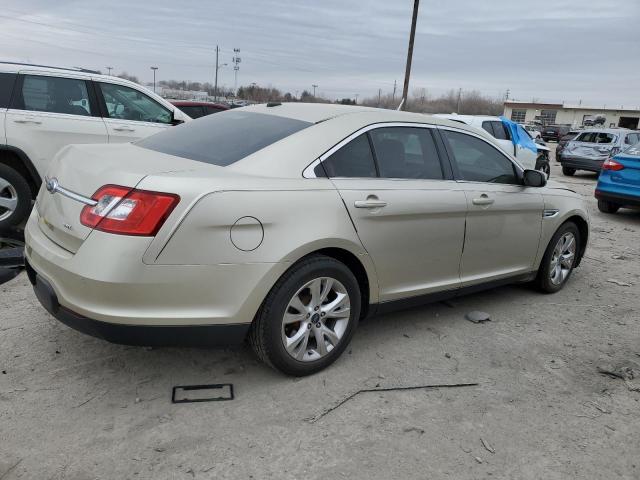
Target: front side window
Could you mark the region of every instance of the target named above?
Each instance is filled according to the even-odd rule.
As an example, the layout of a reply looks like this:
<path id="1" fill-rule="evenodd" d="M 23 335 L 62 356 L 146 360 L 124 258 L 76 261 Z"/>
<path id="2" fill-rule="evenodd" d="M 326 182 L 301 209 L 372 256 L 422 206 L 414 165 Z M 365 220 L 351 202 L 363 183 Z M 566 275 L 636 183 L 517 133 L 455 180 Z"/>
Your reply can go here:
<path id="1" fill-rule="evenodd" d="M 612 143 L 616 140 L 616 136 L 608 133 L 602 132 L 601 132 L 597 134 L 596 143 L 603 144 L 608 144 Z"/>
<path id="2" fill-rule="evenodd" d="M 519 184 L 514 165 L 511 161 L 495 148 L 485 141 L 467 134 L 444 130 L 444 134 L 452 151 L 459 173 L 463 180 L 478 182 L 509 184 Z"/>
<path id="3" fill-rule="evenodd" d="M 442 180 L 444 176 L 436 146 L 430 129 L 409 127 L 386 127 L 372 130 L 369 133 L 371 137 L 379 170 L 380 177 L 385 178 L 416 179 L 435 179 Z"/>
<path id="4" fill-rule="evenodd" d="M 299 131 L 312 125 L 312 123 L 275 115 L 257 113 L 238 110 L 206 116 L 196 121 L 183 124 L 135 142 L 138 146 L 163 153 L 219 166 L 227 166 Z"/>
<path id="5" fill-rule="evenodd" d="M 108 117 L 116 119 L 168 124 L 172 122 L 172 112 L 151 98 L 135 89 L 121 85 L 106 83 L 99 83 L 100 88 L 106 104 Z"/>
<path id="6" fill-rule="evenodd" d="M 585 132 L 581 134 L 575 139 L 575 141 L 588 143 L 596 143 L 597 136 L 597 132 Z"/>
<path id="7" fill-rule="evenodd" d="M 25 75 L 22 88 L 22 106 L 24 110 L 88 116 L 92 114 L 86 83 L 83 79 L 78 79 L 30 75 Z"/>
<path id="8" fill-rule="evenodd" d="M 319 177 L 327 176 L 332 177 L 358 178 L 375 177 L 377 176 L 375 165 L 367 134 L 365 132 L 335 152 L 314 169 L 315 175 Z"/>

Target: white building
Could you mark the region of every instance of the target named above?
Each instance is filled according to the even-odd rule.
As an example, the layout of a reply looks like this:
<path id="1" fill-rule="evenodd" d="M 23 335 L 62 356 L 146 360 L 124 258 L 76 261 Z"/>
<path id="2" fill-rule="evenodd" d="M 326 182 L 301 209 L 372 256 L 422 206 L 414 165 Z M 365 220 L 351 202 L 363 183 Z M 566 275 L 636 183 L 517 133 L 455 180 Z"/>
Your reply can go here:
<path id="1" fill-rule="evenodd" d="M 585 124 L 585 120 L 592 121 L 599 117 L 604 117 L 603 127 L 618 127 L 638 129 L 640 120 L 640 109 L 593 107 L 578 105 L 505 101 L 504 106 L 504 116 L 518 123 L 540 123 L 544 125 L 556 124 L 561 125 L 568 125 L 572 127 L 578 127 Z"/>

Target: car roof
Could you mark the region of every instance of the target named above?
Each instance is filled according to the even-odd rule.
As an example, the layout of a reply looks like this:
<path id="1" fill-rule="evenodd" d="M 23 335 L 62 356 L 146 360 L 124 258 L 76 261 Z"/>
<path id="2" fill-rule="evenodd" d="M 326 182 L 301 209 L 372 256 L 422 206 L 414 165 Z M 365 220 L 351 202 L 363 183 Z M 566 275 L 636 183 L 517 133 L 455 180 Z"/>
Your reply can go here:
<path id="1" fill-rule="evenodd" d="M 459 122 L 470 123 L 486 121 L 501 121 L 501 118 L 497 116 L 479 115 L 462 115 L 453 113 L 451 114 L 434 114 L 433 116 L 437 118 L 444 118 Z"/>
<path id="2" fill-rule="evenodd" d="M 590 128 L 582 130 L 581 129 L 580 133 L 587 133 L 589 132 L 604 133 L 618 134 L 623 133 L 630 133 L 633 131 L 632 130 L 624 128 Z"/>

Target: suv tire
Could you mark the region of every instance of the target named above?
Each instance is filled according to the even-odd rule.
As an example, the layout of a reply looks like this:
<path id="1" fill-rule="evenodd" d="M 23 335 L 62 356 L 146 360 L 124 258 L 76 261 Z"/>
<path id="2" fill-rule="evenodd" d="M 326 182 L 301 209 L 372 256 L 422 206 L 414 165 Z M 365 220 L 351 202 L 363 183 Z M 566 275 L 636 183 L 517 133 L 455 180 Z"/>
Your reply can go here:
<path id="1" fill-rule="evenodd" d="M 576 173 L 576 169 L 574 168 L 562 166 L 562 171 L 563 175 L 568 176 L 572 176 Z"/>
<path id="2" fill-rule="evenodd" d="M 29 185 L 22 175 L 12 168 L 4 164 L 0 164 L 0 231 L 20 224 L 29 214 L 31 207 L 32 194 Z"/>

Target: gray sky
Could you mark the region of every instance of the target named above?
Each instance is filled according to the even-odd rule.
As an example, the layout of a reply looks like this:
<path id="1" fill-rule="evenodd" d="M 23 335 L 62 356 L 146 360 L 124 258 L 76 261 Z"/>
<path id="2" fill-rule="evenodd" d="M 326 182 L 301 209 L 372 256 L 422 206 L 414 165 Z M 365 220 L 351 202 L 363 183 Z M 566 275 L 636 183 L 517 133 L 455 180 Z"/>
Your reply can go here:
<path id="1" fill-rule="evenodd" d="M 220 83 L 232 87 L 234 82 L 231 62 L 234 47 L 242 49 L 238 84 L 271 85 L 294 93 L 318 84 L 320 92 L 329 98 L 377 95 L 378 89 L 390 94 L 396 79 L 401 90 L 413 0 L 236 0 L 232 1 L 156 0 L 149 2 L 127 0 L 5 0 L 0 11 L 0 59 L 65 66 L 79 66 L 104 70 L 106 66 L 138 76 L 144 83 L 152 80 L 151 64 L 159 67 L 158 79 L 213 81 L 215 44 L 221 45 L 221 62 L 230 64 L 220 70 Z M 410 90 L 425 88 L 434 95 L 453 88 L 477 89 L 490 96 L 500 96 L 509 88 L 513 98 L 604 105 L 639 106 L 640 0 L 440 0 L 421 0 Z"/>

